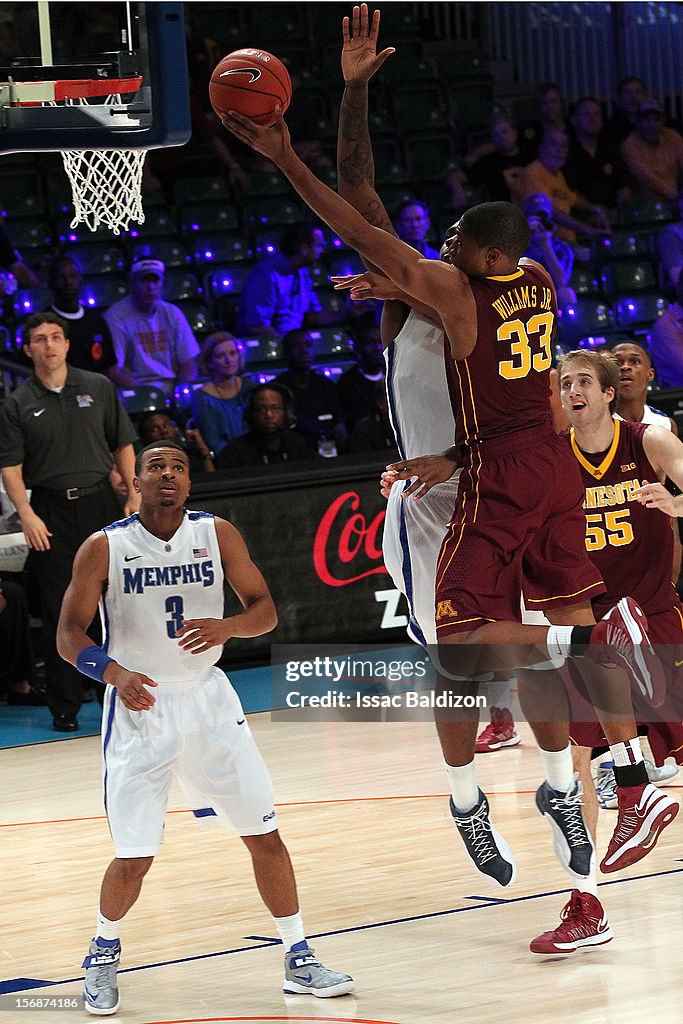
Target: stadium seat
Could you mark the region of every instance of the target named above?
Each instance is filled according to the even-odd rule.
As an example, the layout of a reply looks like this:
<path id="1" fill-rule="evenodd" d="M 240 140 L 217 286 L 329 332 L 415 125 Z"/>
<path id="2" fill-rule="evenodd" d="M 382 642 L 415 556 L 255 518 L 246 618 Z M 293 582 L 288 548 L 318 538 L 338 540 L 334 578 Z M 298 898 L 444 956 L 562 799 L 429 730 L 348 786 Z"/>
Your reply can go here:
<path id="1" fill-rule="evenodd" d="M 484 57 L 477 51 L 469 51 L 459 50 L 455 52 L 445 53 L 435 56 L 434 60 L 439 80 L 446 83 L 465 84 L 470 87 L 477 84 L 490 89 L 491 81 L 491 71 Z"/>
<path id="2" fill-rule="evenodd" d="M 295 3 L 280 2 L 282 3 L 270 4 L 259 23 L 260 37 L 263 41 L 262 45 L 270 43 L 280 46 L 289 42 L 297 42 L 305 38 L 308 33 L 308 10 L 306 6 Z"/>
<path id="3" fill-rule="evenodd" d="M 202 296 L 202 289 L 196 275 L 182 268 L 171 268 L 164 276 L 163 296 L 165 300 L 174 303 L 196 300 Z"/>
<path id="4" fill-rule="evenodd" d="M 181 235 L 190 235 L 196 232 L 201 233 L 207 233 L 237 231 L 240 227 L 240 218 L 237 210 L 226 202 L 207 202 L 203 203 L 185 203 L 179 210 L 178 222 Z"/>
<path id="5" fill-rule="evenodd" d="M 199 268 L 214 264 L 247 260 L 249 256 L 248 247 L 242 235 L 233 233 L 222 233 L 218 234 L 193 236 L 190 240 L 192 244 L 192 255 L 195 266 Z"/>
<path id="6" fill-rule="evenodd" d="M 559 343 L 564 348 L 573 348 L 580 338 L 592 335 L 600 335 L 609 330 L 613 325 L 612 313 L 607 304 L 601 299 L 587 296 L 577 298 L 575 303 L 565 305 L 559 312 Z"/>
<path id="7" fill-rule="evenodd" d="M 412 83 L 418 83 L 422 85 L 438 85 L 435 67 L 432 62 L 428 59 L 409 52 L 404 52 L 402 47 L 385 62 L 380 73 L 383 82 L 391 89 L 397 84 Z"/>
<path id="8" fill-rule="evenodd" d="M 336 276 L 345 276 L 365 273 L 365 267 L 360 256 L 350 251 L 349 254 L 333 261 L 329 268 L 329 277 Z"/>
<path id="9" fill-rule="evenodd" d="M 343 311 L 346 300 L 346 296 L 344 292 L 337 291 L 331 287 L 320 287 L 316 289 L 316 295 L 324 311 L 337 313 Z"/>
<path id="10" fill-rule="evenodd" d="M 81 244 L 70 249 L 67 255 L 72 255 L 77 259 L 83 274 L 87 276 L 111 273 L 120 273 L 125 270 L 127 262 L 124 251 L 119 247 L 105 243 L 94 243 L 90 245 Z"/>
<path id="11" fill-rule="evenodd" d="M 192 401 L 192 394 L 203 387 L 206 382 L 207 378 L 202 378 L 191 381 L 187 381 L 177 385 L 174 390 L 173 403 L 175 410 L 182 414 L 184 420 L 190 412 Z"/>
<path id="12" fill-rule="evenodd" d="M 307 330 L 306 334 L 307 338 L 314 343 L 315 357 L 346 356 L 353 354 L 353 343 L 351 338 L 344 328 L 333 326 Z"/>
<path id="13" fill-rule="evenodd" d="M 128 233 L 132 239 L 143 238 L 151 238 L 175 236 L 177 232 L 175 218 L 166 206 L 146 206 L 145 211 L 145 219 L 143 224 L 132 223 Z"/>
<path id="14" fill-rule="evenodd" d="M 375 166 L 375 173 L 377 185 L 390 184 L 408 184 L 411 180 L 410 175 L 404 164 L 403 157 L 395 137 L 386 137 L 379 140 L 373 139 L 373 155 Z"/>
<path id="15" fill-rule="evenodd" d="M 638 256 L 641 252 L 640 239 L 635 233 L 618 229 L 611 234 L 596 237 L 592 244 L 592 254 L 595 262 L 600 263 L 606 260 Z"/>
<path id="16" fill-rule="evenodd" d="M 11 227 L 11 236 L 12 244 L 20 251 L 24 249 L 35 248 L 52 244 L 53 238 L 53 233 L 49 224 L 43 220 L 25 219 L 20 219 L 12 222 Z"/>
<path id="17" fill-rule="evenodd" d="M 193 177 L 180 179 L 176 181 L 173 189 L 175 202 L 179 207 L 188 203 L 201 202 L 224 201 L 229 205 L 231 201 L 231 192 L 229 184 L 222 177 L 216 176 Z"/>
<path id="18" fill-rule="evenodd" d="M 214 328 L 214 324 L 208 309 L 203 305 L 196 303 L 189 302 L 180 304 L 181 309 L 188 321 L 194 333 L 200 335 L 204 335 L 210 332 Z"/>
<path id="19" fill-rule="evenodd" d="M 397 125 L 401 133 L 410 132 L 429 131 L 448 128 L 448 122 L 440 88 L 436 85 L 428 85 L 421 87 L 414 85 L 410 85 L 403 88 L 396 88 L 392 94 L 392 104 Z"/>
<path id="20" fill-rule="evenodd" d="M 147 385 L 139 385 L 133 388 L 120 388 L 118 392 L 121 403 L 128 414 L 134 416 L 140 416 L 148 412 L 165 411 L 168 405 L 165 393 L 159 388 Z"/>
<path id="21" fill-rule="evenodd" d="M 162 261 L 167 269 L 186 266 L 190 262 L 191 257 L 183 243 L 170 238 L 162 238 L 158 239 L 139 241 L 132 246 L 131 253 L 131 263 L 143 259 L 157 259 Z"/>
<path id="22" fill-rule="evenodd" d="M 600 272 L 600 278 L 603 294 L 609 298 L 620 294 L 657 289 L 656 277 L 653 267 L 649 262 L 634 260 L 615 260 L 604 263 Z"/>
<path id="23" fill-rule="evenodd" d="M 418 137 L 408 137 L 405 141 L 405 148 L 408 162 L 414 181 L 419 182 L 444 180 L 453 158 L 453 144 L 452 135 L 446 132 Z"/>
<path id="24" fill-rule="evenodd" d="M 268 230 L 258 232 L 255 236 L 252 247 L 251 254 L 260 260 L 272 256 L 278 252 L 280 240 L 283 232 L 283 227 L 276 227 Z"/>
<path id="25" fill-rule="evenodd" d="M 46 204 L 37 178 L 31 178 L 24 182 L 23 189 L 16 190 L 8 184 L 14 179 L 0 179 L 0 202 L 3 214 L 9 218 L 13 223 L 18 219 L 26 217 L 36 219 L 44 217 L 48 212 Z"/>
<path id="26" fill-rule="evenodd" d="M 669 306 L 668 300 L 660 294 L 655 292 L 644 292 L 619 298 L 615 303 L 615 323 L 620 328 L 628 330 L 635 330 L 647 328 L 653 324 Z"/>
<path id="27" fill-rule="evenodd" d="M 571 276 L 568 284 L 573 290 L 577 296 L 594 296 L 599 295 L 600 290 L 598 281 L 590 269 L 574 262 Z"/>
<path id="28" fill-rule="evenodd" d="M 653 196 L 639 199 L 618 205 L 618 220 L 624 227 L 666 223 L 673 219 L 671 203 Z"/>
<path id="29" fill-rule="evenodd" d="M 81 303 L 90 308 L 106 309 L 126 296 L 128 292 L 126 280 L 118 275 L 103 275 L 92 279 L 87 279 L 81 291 Z"/>
<path id="30" fill-rule="evenodd" d="M 285 177 L 278 172 L 253 172 L 250 176 L 250 182 L 246 190 L 246 194 L 247 198 L 258 197 L 262 196 L 267 197 L 287 194 L 291 194 L 291 187 Z"/>
<path id="31" fill-rule="evenodd" d="M 329 271 L 327 265 L 322 262 L 316 262 L 307 266 L 306 268 L 315 288 L 324 287 L 329 286 Z"/>
<path id="32" fill-rule="evenodd" d="M 53 300 L 53 295 L 51 290 L 47 287 L 39 287 L 17 290 L 14 296 L 14 306 L 15 314 L 19 317 L 24 317 L 43 310 L 50 305 Z"/>
<path id="33" fill-rule="evenodd" d="M 257 201 L 249 201 L 246 205 L 246 214 L 248 225 L 252 230 L 267 226 L 291 224 L 306 218 L 306 214 L 300 203 L 285 196 L 263 197 Z"/>
<path id="34" fill-rule="evenodd" d="M 484 125 L 488 127 L 490 123 L 493 101 L 489 88 L 481 87 L 477 88 L 468 83 L 465 88 L 460 84 L 453 84 L 447 89 L 449 118 L 459 126 L 468 128 L 475 125 Z"/>
<path id="35" fill-rule="evenodd" d="M 243 288 L 244 282 L 253 268 L 248 264 L 235 264 L 228 266 L 224 266 L 213 269 L 204 276 L 204 288 L 207 295 L 214 299 L 229 295 L 239 295 Z"/>
<path id="36" fill-rule="evenodd" d="M 259 364 L 265 364 L 282 361 L 283 356 L 281 341 L 274 339 L 251 338 L 240 338 L 245 350 L 245 360 L 247 365 L 252 366 Z"/>

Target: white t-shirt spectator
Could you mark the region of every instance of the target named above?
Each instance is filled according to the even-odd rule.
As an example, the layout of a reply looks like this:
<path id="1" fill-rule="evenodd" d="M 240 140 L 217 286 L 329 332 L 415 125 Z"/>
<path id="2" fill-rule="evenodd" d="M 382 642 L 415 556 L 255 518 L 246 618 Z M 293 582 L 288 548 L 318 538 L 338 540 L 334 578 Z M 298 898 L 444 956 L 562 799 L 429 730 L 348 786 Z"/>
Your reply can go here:
<path id="1" fill-rule="evenodd" d="M 181 364 L 198 356 L 200 349 L 188 321 L 180 309 L 172 303 L 160 300 L 152 315 L 144 314 L 137 308 L 131 297 L 127 296 L 108 309 L 104 314 L 112 334 L 118 366 L 126 370 L 141 384 L 163 381 L 175 381 Z"/>

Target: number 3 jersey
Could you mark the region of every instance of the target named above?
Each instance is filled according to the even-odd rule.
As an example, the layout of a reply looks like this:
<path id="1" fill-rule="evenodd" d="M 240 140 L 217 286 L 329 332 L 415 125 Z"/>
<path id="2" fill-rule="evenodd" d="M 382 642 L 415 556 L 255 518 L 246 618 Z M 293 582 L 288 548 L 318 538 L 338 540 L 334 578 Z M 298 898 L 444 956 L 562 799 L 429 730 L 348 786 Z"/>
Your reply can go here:
<path id="1" fill-rule="evenodd" d="M 214 515 L 202 512 L 186 512 L 181 525 L 169 541 L 163 540 L 146 531 L 137 514 L 104 528 L 109 547 L 109 566 L 108 583 L 100 602 L 100 612 L 107 653 L 127 670 L 144 673 L 159 684 L 197 681 L 202 678 L 219 659 L 223 648 L 215 645 L 205 652 L 193 655 L 181 648 L 176 635 L 185 620 L 199 618 L 224 618 L 223 571 Z"/>
<path id="2" fill-rule="evenodd" d="M 631 595 L 648 615 L 664 612 L 678 600 L 672 581 L 673 535 L 670 517 L 658 510 L 644 507 L 637 500 L 634 494 L 644 481 L 656 482 L 658 478 L 644 451 L 642 440 L 647 424 L 615 420 L 613 441 L 608 451 L 597 456 L 585 454 L 577 445 L 573 429 L 569 430 L 569 441 L 580 467 L 585 488 L 586 546 L 590 558 L 602 574 L 608 592 L 593 600 L 594 613 L 598 619 L 623 596 Z"/>
<path id="3" fill-rule="evenodd" d="M 454 361 L 446 344 L 446 369 L 456 425 L 456 444 L 470 444 L 510 435 L 511 431 L 528 430 L 551 423 L 549 375 L 552 354 L 551 343 L 555 327 L 557 308 L 554 293 L 545 275 L 534 267 L 523 265 L 512 275 L 469 279 L 477 310 L 477 339 L 472 353 L 463 360 Z"/>

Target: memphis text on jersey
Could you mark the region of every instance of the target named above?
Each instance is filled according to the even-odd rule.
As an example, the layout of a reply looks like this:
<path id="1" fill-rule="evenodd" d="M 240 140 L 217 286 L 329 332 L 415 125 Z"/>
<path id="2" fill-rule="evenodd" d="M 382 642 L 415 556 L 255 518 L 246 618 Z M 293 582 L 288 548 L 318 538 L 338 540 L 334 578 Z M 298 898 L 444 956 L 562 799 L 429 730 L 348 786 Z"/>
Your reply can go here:
<path id="1" fill-rule="evenodd" d="M 551 289 L 544 287 L 540 288 L 534 284 L 513 287 L 496 299 L 491 304 L 502 320 L 506 320 L 521 310 L 530 308 L 548 311 L 552 310 L 552 294 Z M 542 299 L 537 298 L 540 290 Z"/>
<path id="2" fill-rule="evenodd" d="M 145 566 L 123 567 L 123 589 L 125 594 L 135 593 L 142 594 L 146 588 L 167 587 L 175 587 L 179 585 L 200 583 L 206 588 L 212 586 L 215 580 L 215 574 L 212 560 L 169 566 Z"/>

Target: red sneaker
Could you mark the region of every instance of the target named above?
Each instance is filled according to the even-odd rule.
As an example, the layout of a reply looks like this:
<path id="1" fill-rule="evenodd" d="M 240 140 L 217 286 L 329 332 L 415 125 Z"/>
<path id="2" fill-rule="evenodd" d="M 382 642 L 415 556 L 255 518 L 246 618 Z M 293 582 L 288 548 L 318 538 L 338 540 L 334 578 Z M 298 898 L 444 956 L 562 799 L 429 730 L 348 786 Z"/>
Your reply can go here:
<path id="1" fill-rule="evenodd" d="M 647 619 L 644 613 L 631 597 L 621 599 L 593 628 L 589 645 L 585 652 L 586 657 L 603 666 L 620 666 L 625 668 L 633 686 L 654 707 L 660 707 L 666 696 L 666 681 L 662 665 L 652 646 L 647 633 Z"/>
<path id="2" fill-rule="evenodd" d="M 505 708 L 500 709 L 492 705 L 490 711 L 491 721 L 476 739 L 475 753 L 491 752 L 506 747 L 517 745 L 521 740 L 509 709 Z"/>
<path id="3" fill-rule="evenodd" d="M 661 832 L 674 820 L 679 810 L 679 804 L 667 794 L 650 783 L 632 787 L 617 787 L 618 803 L 618 818 L 614 833 L 610 840 L 607 851 L 600 865 L 602 873 L 610 873 L 631 865 L 642 859 L 654 848 Z"/>
<path id="4" fill-rule="evenodd" d="M 604 910 L 599 900 L 591 894 L 574 889 L 571 894 L 570 899 L 561 912 L 561 922 L 554 930 L 542 933 L 530 943 L 530 950 L 535 953 L 546 954 L 571 953 L 582 947 L 602 945 L 612 940 L 613 934 Z"/>

